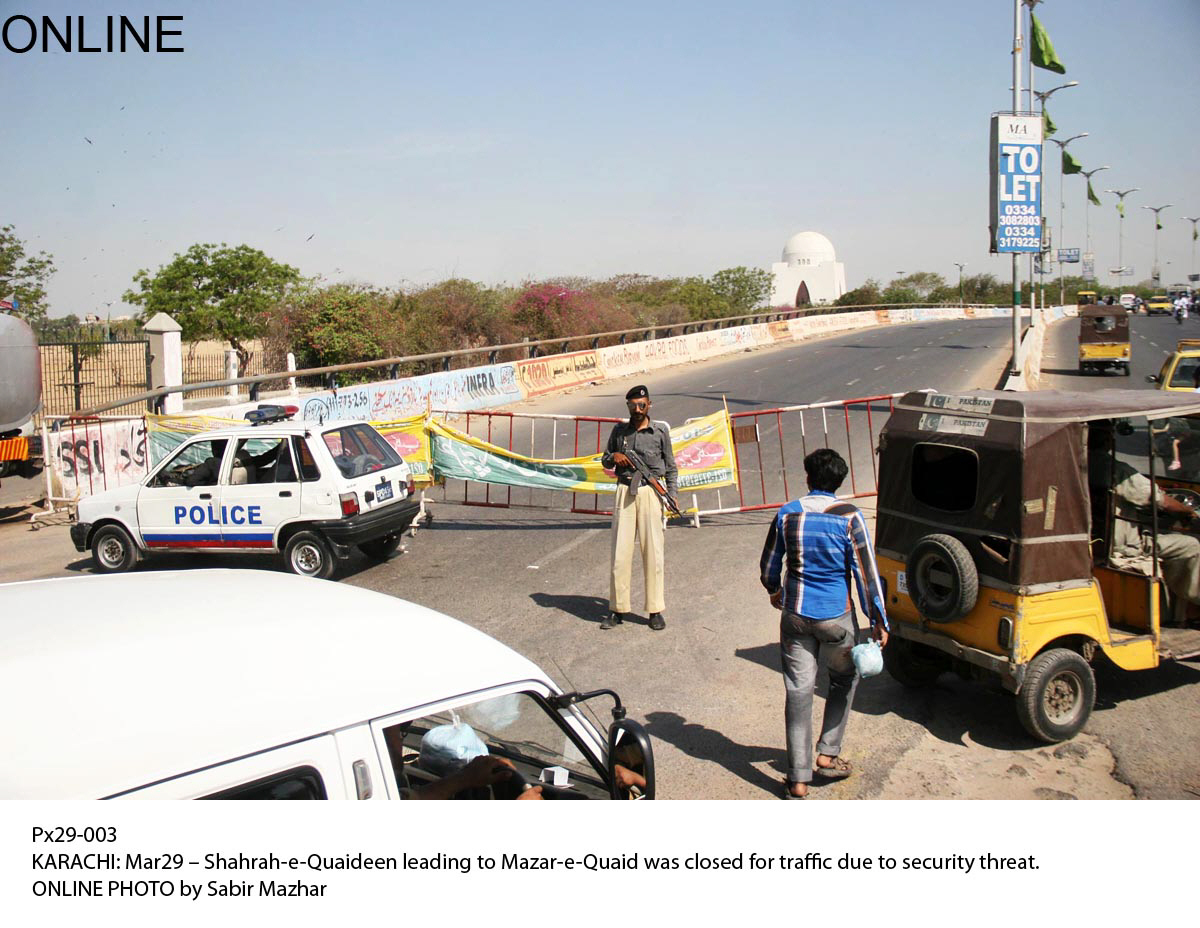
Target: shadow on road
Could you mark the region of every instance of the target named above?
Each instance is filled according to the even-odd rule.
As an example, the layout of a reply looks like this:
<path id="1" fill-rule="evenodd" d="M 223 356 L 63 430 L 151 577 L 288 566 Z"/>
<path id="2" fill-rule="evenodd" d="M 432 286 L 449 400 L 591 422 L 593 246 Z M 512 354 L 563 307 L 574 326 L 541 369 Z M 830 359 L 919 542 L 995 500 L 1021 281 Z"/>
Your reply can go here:
<path id="1" fill-rule="evenodd" d="M 533 602 L 543 608 L 554 609 L 583 620 L 597 623 L 601 621 L 609 610 L 607 600 L 596 596 L 573 594 L 554 594 L 542 592 L 534 592 L 529 595 Z"/>
<path id="2" fill-rule="evenodd" d="M 996 750 L 1007 751 L 1027 750 L 1040 744 L 1025 733 L 1018 722 L 1013 697 L 1004 692 L 962 680 L 946 673 L 933 684 L 920 690 L 902 687 L 886 673 L 861 682 L 855 696 L 854 710 L 869 715 L 893 714 L 919 725 L 940 740 L 950 744 L 965 745 L 967 734 L 974 743 Z"/>
<path id="3" fill-rule="evenodd" d="M 1152 671 L 1125 671 L 1109 663 L 1098 663 L 1095 668 L 1097 687 L 1095 711 L 1113 710 L 1122 702 L 1148 697 L 1200 682 L 1200 665 L 1193 661 L 1166 661 Z"/>
<path id="4" fill-rule="evenodd" d="M 780 779 L 786 771 L 786 752 L 782 747 L 748 746 L 733 741 L 723 734 L 697 723 L 691 723 L 674 712 L 650 712 L 646 717 L 646 728 L 653 737 L 671 744 L 690 757 L 720 765 L 743 781 L 770 792 L 777 792 L 780 787 Z M 758 769 L 754 764 L 766 762 L 780 774 L 776 778 Z"/>

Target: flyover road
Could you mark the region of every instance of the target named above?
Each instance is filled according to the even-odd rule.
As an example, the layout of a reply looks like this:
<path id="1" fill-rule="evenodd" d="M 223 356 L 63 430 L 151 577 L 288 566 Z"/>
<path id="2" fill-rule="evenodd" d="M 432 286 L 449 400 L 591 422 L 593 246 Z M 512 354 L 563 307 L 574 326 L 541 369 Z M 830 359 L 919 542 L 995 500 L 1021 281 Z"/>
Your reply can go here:
<path id="1" fill-rule="evenodd" d="M 1154 670 L 1135 673 L 1107 672 L 1098 679 L 1098 703 L 1087 730 L 1107 744 L 1117 762 L 1116 775 L 1136 787 L 1139 797 L 1196 798 L 1200 795 L 1200 752 L 1195 748 L 1200 724 L 1200 664 L 1193 662 L 1167 663 Z M 1083 375 L 1078 373 L 1078 321 L 1068 318 L 1053 324 L 1047 332 L 1040 386 L 1044 389 L 1087 392 L 1108 388 L 1126 388 L 1156 391 L 1156 385 L 1145 382 L 1145 375 L 1156 374 L 1180 338 L 1200 338 L 1200 319 L 1192 317 L 1180 324 L 1168 316 L 1132 316 L 1131 321 L 1131 374 L 1127 377 L 1114 373 Z"/>
<path id="2" fill-rule="evenodd" d="M 671 526 L 667 534 L 667 630 L 655 634 L 641 621 L 603 633 L 598 627 L 607 607 L 609 541 L 607 518 L 550 511 L 474 508 L 438 502 L 434 524 L 408 543 L 407 553 L 381 565 L 356 560 L 341 573 L 341 581 L 413 600 L 465 620 L 523 652 L 570 688 L 614 687 L 655 738 L 661 797 L 667 798 L 774 798 L 784 769 L 782 687 L 778 658 L 778 619 L 758 581 L 758 557 L 772 513 L 759 511 L 706 519 L 700 528 Z M 905 691 L 885 674 L 862 683 L 844 752 L 860 771 L 851 779 L 814 790 L 814 798 L 945 798 L 1186 796 L 1196 782 L 1194 768 L 1168 771 L 1169 786 L 1118 780 L 1110 746 L 1089 728 L 1068 745 L 1052 748 L 1033 743 L 1019 728 L 1010 698 L 948 676 L 926 691 Z M 523 411 L 619 416 L 624 412 L 623 395 L 633 382 L 647 382 L 654 400 L 653 416 L 676 423 L 714 410 L 724 395 L 732 411 L 933 387 L 948 390 L 995 386 L 1007 357 L 1009 325 L 1004 319 L 872 329 L 680 367 L 523 404 Z M 91 567 L 72 550 L 64 528 L 50 527 L 14 540 L 0 534 L 7 552 L 19 547 L 15 561 L 0 561 L 0 579 L 71 574 Z M 139 569 L 269 563 L 224 557 L 205 561 L 171 555 Z M 1109 740 L 1133 739 L 1138 733 L 1122 730 Z M 1140 704 L 1147 694 L 1131 693 L 1127 699 Z M 406 656 L 397 654 L 397 673 L 402 673 Z"/>

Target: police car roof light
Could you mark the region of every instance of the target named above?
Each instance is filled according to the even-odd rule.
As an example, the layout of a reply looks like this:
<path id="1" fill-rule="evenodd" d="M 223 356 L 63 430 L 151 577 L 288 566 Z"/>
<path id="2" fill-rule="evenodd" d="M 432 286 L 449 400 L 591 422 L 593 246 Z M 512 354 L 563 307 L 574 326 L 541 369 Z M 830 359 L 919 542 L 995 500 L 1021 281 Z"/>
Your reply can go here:
<path id="1" fill-rule="evenodd" d="M 262 404 L 255 409 L 247 411 L 244 418 L 253 425 L 257 425 L 290 420 L 298 410 L 298 406 L 292 405 L 285 406 L 272 404 Z"/>

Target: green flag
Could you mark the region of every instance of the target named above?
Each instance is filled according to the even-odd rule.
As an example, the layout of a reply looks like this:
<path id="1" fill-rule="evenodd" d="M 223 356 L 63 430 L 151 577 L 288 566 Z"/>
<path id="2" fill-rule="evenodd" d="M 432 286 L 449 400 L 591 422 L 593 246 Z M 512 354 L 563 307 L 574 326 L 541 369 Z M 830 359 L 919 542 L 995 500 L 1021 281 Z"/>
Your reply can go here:
<path id="1" fill-rule="evenodd" d="M 1162 228 L 1161 221 L 1156 218 L 1156 230 L 1162 230 Z"/>
<path id="2" fill-rule="evenodd" d="M 1062 151 L 1062 172 L 1064 175 L 1071 174 L 1079 174 L 1082 170 L 1082 166 L 1080 162 L 1064 148 Z"/>
<path id="3" fill-rule="evenodd" d="M 1193 230 L 1193 241 L 1196 241 L 1198 237 L 1198 234 L 1196 225 L 1194 223 Z"/>
<path id="4" fill-rule="evenodd" d="M 1058 58 L 1056 54 L 1049 36 L 1037 17 L 1031 11 L 1031 20 L 1032 26 L 1031 35 L 1030 60 L 1034 66 L 1060 74 L 1066 74 L 1065 67 Z"/>
<path id="5" fill-rule="evenodd" d="M 1044 136 L 1047 137 L 1051 136 L 1056 132 L 1057 128 L 1047 110 L 1044 107 L 1042 112 L 1043 120 Z"/>
<path id="6" fill-rule="evenodd" d="M 1089 178 L 1088 182 L 1087 191 L 1088 200 L 1095 205 L 1101 205 L 1101 202 L 1095 193 Z"/>
<path id="7" fill-rule="evenodd" d="M 1123 219 L 1125 214 L 1124 209 L 1123 200 L 1118 200 L 1117 209 L 1122 219 Z"/>

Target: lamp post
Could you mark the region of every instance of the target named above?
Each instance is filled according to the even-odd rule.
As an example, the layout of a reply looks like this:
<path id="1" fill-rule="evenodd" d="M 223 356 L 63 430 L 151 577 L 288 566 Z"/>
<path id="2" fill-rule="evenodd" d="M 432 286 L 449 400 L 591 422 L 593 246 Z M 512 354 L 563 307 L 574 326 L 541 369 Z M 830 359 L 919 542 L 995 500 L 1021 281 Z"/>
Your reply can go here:
<path id="1" fill-rule="evenodd" d="M 1124 208 L 1124 200 L 1126 196 L 1141 189 L 1139 188 L 1131 188 L 1124 191 L 1120 191 L 1113 189 L 1106 189 L 1105 192 L 1115 194 L 1118 198 L 1119 226 L 1118 249 L 1118 265 L 1115 272 L 1117 276 L 1123 277 L 1125 269 L 1123 262 L 1123 234 Z"/>
<path id="2" fill-rule="evenodd" d="M 1090 229 L 1090 199 L 1085 189 L 1085 251 L 1091 254 Z M 1088 171 L 1081 172 L 1085 178 L 1088 189 L 1090 189 L 1091 177 L 1098 172 L 1109 169 L 1109 166 L 1102 166 Z"/>
<path id="3" fill-rule="evenodd" d="M 1079 82 L 1073 80 L 1045 91 L 1037 91 L 1033 89 L 1034 69 L 1031 63 L 1030 68 L 1030 91 L 1040 104 L 1040 114 L 1044 128 L 1046 102 L 1053 94 L 1060 90 L 1077 86 Z M 1034 7 L 1039 0 L 1025 0 L 1025 4 L 1029 7 L 1031 15 Z M 1030 280 L 1031 292 L 1033 288 L 1033 258 L 1031 254 L 1030 273 Z M 1044 303 L 1044 286 L 1043 288 L 1042 299 Z M 1056 141 L 1047 137 L 1046 141 Z M 1043 231 L 1044 229 L 1044 217 L 1043 219 Z"/>
<path id="4" fill-rule="evenodd" d="M 1160 212 L 1171 206 L 1171 203 L 1156 207 L 1145 206 L 1141 207 L 1150 210 L 1155 213 L 1154 250 L 1154 259 L 1152 269 L 1152 279 L 1157 288 L 1160 284 L 1160 279 L 1161 275 L 1158 260 L 1158 251 L 1157 247 L 1158 233 L 1161 224 L 1159 216 Z"/>
<path id="5" fill-rule="evenodd" d="M 967 263 L 965 262 L 954 262 L 959 272 L 960 298 L 960 305 L 964 303 L 963 280 L 963 270 Z"/>
<path id="6" fill-rule="evenodd" d="M 1195 245 L 1198 234 L 1197 229 L 1197 223 L 1200 223 L 1200 217 L 1182 217 L 1184 221 L 1190 221 L 1193 226 L 1193 231 L 1191 239 L 1191 259 L 1189 265 L 1189 283 L 1193 283 L 1190 278 L 1196 274 L 1195 249 Z"/>
<path id="7" fill-rule="evenodd" d="M 1064 247 L 1065 241 L 1065 235 L 1063 229 L 1064 193 L 1063 189 L 1064 183 L 1064 175 L 1062 163 L 1065 159 L 1067 146 L 1074 141 L 1088 136 L 1089 132 L 1082 132 L 1062 141 L 1052 138 L 1048 140 L 1060 147 L 1060 185 L 1059 234 L 1060 238 L 1059 247 Z M 1060 279 L 1060 306 L 1064 304 L 1065 297 L 1062 265 L 1059 261 Z"/>

